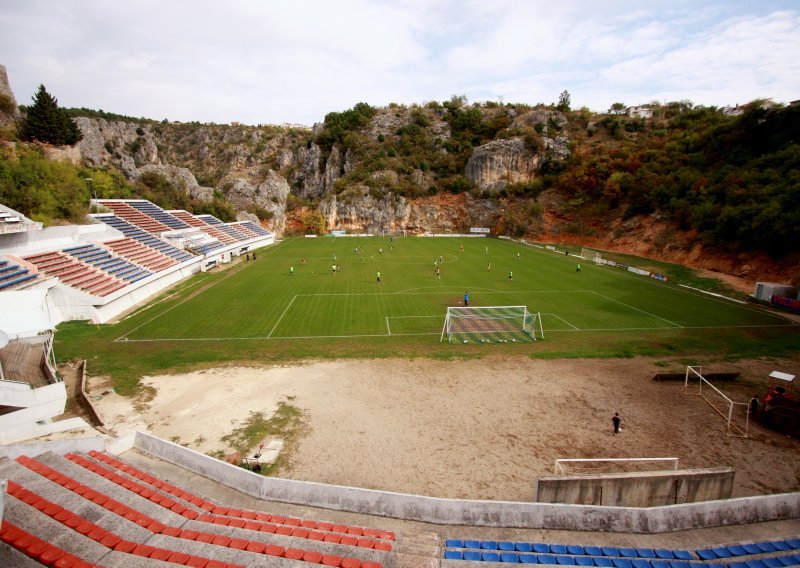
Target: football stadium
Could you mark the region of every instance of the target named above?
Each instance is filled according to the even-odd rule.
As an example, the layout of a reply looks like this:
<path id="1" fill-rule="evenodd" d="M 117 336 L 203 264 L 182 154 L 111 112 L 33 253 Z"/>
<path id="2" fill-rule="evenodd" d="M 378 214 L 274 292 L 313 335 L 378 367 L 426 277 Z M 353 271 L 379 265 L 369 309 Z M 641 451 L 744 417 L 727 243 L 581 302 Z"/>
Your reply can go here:
<path id="1" fill-rule="evenodd" d="M 792 370 L 800 329 L 795 321 L 757 304 L 677 285 L 646 258 L 627 264 L 591 249 L 486 237 L 483 233 L 436 235 L 332 235 L 280 239 L 253 221 L 225 223 L 211 216 L 162 209 L 147 200 L 95 200 L 90 224 L 47 228 L 3 207 L 0 240 L 0 353 L 2 396 L 3 564 L 10 566 L 275 566 L 408 567 L 511 563 L 642 568 L 685 568 L 696 566 L 774 567 L 800 565 L 800 451 L 796 439 L 766 427 L 762 418 L 778 404 L 764 393 L 792 395 L 793 375 L 773 369 Z"/>

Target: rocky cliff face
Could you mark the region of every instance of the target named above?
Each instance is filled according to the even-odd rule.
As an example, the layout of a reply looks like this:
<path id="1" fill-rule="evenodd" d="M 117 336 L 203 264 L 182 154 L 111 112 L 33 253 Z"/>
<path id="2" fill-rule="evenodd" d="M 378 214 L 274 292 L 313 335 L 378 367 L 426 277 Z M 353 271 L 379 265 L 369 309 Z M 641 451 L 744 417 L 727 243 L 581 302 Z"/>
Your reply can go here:
<path id="1" fill-rule="evenodd" d="M 15 96 L 10 86 L 5 66 L 0 65 L 0 127 L 4 127 L 12 125 L 20 119 L 20 114 Z"/>
<path id="2" fill-rule="evenodd" d="M 523 139 L 518 137 L 493 141 L 476 148 L 466 164 L 465 173 L 480 189 L 492 192 L 502 189 L 510 183 L 524 183 L 529 181 L 537 175 L 542 160 L 542 156 L 534 154 L 527 148 Z"/>

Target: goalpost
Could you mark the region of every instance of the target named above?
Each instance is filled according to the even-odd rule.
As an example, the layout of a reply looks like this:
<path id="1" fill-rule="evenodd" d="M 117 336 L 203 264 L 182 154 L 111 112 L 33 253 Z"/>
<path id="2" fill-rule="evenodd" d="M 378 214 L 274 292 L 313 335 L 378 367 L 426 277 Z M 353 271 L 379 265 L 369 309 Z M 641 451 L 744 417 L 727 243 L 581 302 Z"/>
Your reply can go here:
<path id="1" fill-rule="evenodd" d="M 702 375 L 702 367 L 687 366 L 685 378 L 684 394 L 693 394 L 701 397 L 717 412 L 726 420 L 726 435 L 737 435 L 741 437 L 748 437 L 749 425 L 749 403 L 735 402 L 712 384 Z"/>
<path id="2" fill-rule="evenodd" d="M 596 264 L 602 264 L 603 262 L 602 256 L 600 252 L 589 249 L 583 248 L 581 250 L 580 256 L 584 258 L 592 261 Z"/>
<path id="3" fill-rule="evenodd" d="M 544 337 L 540 313 L 532 313 L 528 311 L 527 306 L 486 306 L 484 307 L 448 307 L 440 341 L 447 337 L 448 342 L 477 343 L 501 343 L 535 341 Z"/>

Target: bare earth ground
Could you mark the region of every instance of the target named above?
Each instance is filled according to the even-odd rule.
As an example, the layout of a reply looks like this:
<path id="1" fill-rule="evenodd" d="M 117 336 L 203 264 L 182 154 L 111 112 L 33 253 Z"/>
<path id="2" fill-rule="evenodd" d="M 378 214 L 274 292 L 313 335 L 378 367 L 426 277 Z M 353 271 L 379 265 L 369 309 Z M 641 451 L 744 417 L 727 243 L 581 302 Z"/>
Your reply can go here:
<path id="1" fill-rule="evenodd" d="M 255 411 L 271 415 L 281 400 L 304 410 L 309 428 L 300 441 L 287 449 L 290 467 L 278 473 L 282 477 L 451 498 L 531 500 L 536 476 L 552 474 L 555 458 L 596 457 L 679 457 L 681 468 L 732 466 L 736 471 L 734 496 L 800 491 L 800 442 L 750 423 L 750 438 L 726 437 L 724 419 L 699 397 L 683 394 L 683 382 L 656 382 L 651 379 L 657 373 L 685 371 L 685 363 L 641 358 L 622 360 L 542 360 L 489 358 L 465 361 L 397 360 L 348 360 L 310 363 L 296 366 L 213 369 L 188 374 L 144 378 L 143 384 L 155 388 L 155 397 L 144 405 L 110 392 L 101 382 L 90 381 L 91 392 L 109 428 L 121 433 L 135 427 L 204 452 L 226 449 L 219 440 Z M 737 382 L 718 385 L 735 401 L 747 402 L 754 393 L 763 394 L 769 371 L 778 370 L 800 375 L 800 360 L 778 361 L 764 359 L 704 366 L 704 372 L 742 372 Z M 623 432 L 614 437 L 610 420 L 614 412 L 621 413 Z"/>

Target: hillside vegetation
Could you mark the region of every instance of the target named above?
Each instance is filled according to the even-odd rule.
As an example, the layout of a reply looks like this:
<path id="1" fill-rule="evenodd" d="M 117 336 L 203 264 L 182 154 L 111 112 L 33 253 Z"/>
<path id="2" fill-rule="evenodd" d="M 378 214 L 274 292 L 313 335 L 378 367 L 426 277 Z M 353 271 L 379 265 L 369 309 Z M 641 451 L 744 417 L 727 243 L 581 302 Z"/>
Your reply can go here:
<path id="1" fill-rule="evenodd" d="M 343 112 L 331 112 L 313 129 L 281 127 L 159 122 L 82 109 L 67 109 L 83 129 L 97 127 L 102 135 L 77 144 L 87 166 L 49 163 L 38 146 L 16 142 L 0 151 L 0 201 L 36 219 L 51 223 L 59 219 L 79 220 L 87 208 L 90 190 L 100 197 L 145 197 L 164 207 L 211 212 L 227 221 L 239 211 L 250 211 L 278 230 L 326 228 L 430 230 L 440 226 L 463 230 L 478 221 L 490 225 L 496 233 L 537 239 L 612 242 L 634 226 L 628 220 L 664 227 L 657 246 L 687 249 L 700 244 L 719 254 L 762 253 L 779 262 L 796 263 L 795 250 L 800 237 L 800 106 L 783 107 L 756 101 L 745 106 L 741 115 L 731 116 L 714 107 L 697 107 L 687 102 L 650 105 L 652 118 L 631 118 L 615 111 L 605 114 L 545 105 L 469 103 L 461 96 L 440 103 L 376 108 L 362 102 Z M 190 171 L 202 191 L 189 190 L 160 169 L 167 164 Z M 463 214 L 426 199 L 461 194 Z M 307 226 L 290 224 L 300 210 L 314 221 Z M 6 131 L 6 138 L 13 141 L 17 134 Z"/>

